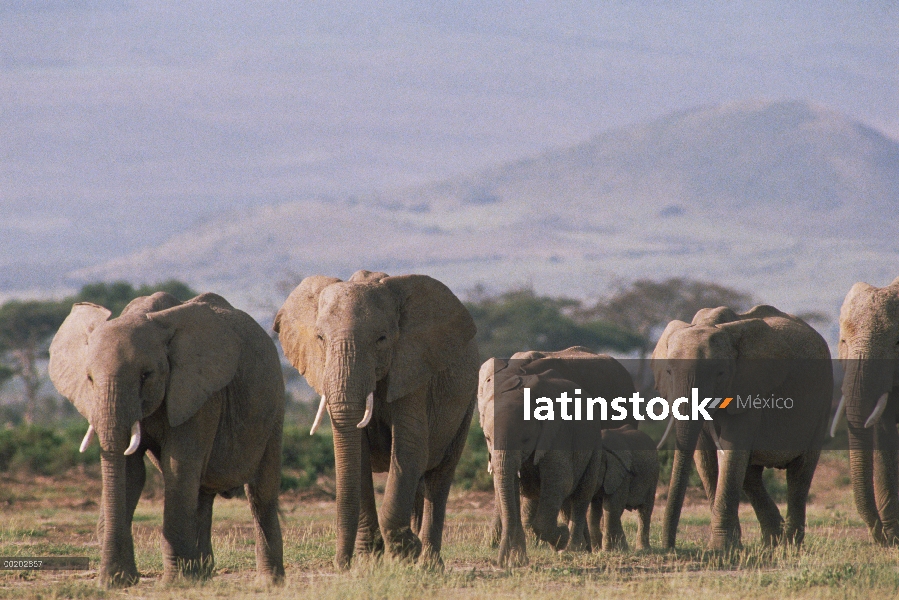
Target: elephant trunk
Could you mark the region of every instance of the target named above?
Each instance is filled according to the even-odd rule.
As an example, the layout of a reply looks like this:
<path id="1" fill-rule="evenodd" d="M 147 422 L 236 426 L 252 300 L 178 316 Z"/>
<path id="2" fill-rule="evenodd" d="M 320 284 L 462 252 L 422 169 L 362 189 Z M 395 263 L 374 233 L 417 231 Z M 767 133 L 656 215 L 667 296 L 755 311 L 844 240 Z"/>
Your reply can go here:
<path id="1" fill-rule="evenodd" d="M 525 537 L 521 519 L 519 496 L 519 471 L 521 466 L 520 451 L 495 450 L 491 456 L 496 490 L 496 498 L 499 503 L 499 508 L 502 531 L 499 547 L 498 562 L 499 566 L 522 566 L 528 563 Z"/>
<path id="2" fill-rule="evenodd" d="M 666 506 L 663 523 L 663 546 L 667 548 L 675 548 L 677 530 L 685 496 L 693 455 L 703 423 L 699 421 L 678 421 L 676 425 L 676 445 Z"/>
<path id="3" fill-rule="evenodd" d="M 356 427 L 363 414 L 362 410 L 332 409 L 330 413 L 334 432 L 335 464 L 336 477 L 337 527 L 338 534 L 335 564 L 338 568 L 344 569 L 350 566 L 358 528 L 361 499 L 361 457 L 362 431 Z"/>
<path id="4" fill-rule="evenodd" d="M 133 585 L 140 580 L 135 564 L 133 542 L 130 529 L 130 522 L 127 515 L 125 457 L 121 451 L 112 451 L 102 450 L 101 455 L 103 520 L 102 527 L 100 577 L 101 584 L 111 587 Z"/>
<path id="5" fill-rule="evenodd" d="M 845 400 L 849 439 L 850 474 L 854 498 L 859 515 L 865 522 L 874 540 L 881 544 L 887 543 L 882 522 L 877 506 L 874 482 L 875 451 L 874 428 L 870 425 L 875 425 L 879 415 L 875 415 L 872 423 L 872 415 L 878 402 L 892 385 L 892 361 L 872 359 L 862 355 L 853 355 L 845 363 L 846 370 L 842 390 Z"/>

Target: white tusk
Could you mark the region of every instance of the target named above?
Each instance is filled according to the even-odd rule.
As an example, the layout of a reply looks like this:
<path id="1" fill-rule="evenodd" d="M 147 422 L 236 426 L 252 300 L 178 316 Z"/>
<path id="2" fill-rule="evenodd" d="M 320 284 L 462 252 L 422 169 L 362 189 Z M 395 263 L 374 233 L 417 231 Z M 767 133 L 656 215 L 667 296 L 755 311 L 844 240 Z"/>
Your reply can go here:
<path id="1" fill-rule="evenodd" d="M 139 420 L 133 424 L 131 431 L 131 436 L 130 443 L 128 447 L 124 452 L 125 455 L 130 455 L 134 453 L 138 448 L 140 444 L 141 440 L 141 435 L 140 424 Z"/>
<path id="2" fill-rule="evenodd" d="M 872 427 L 879 419 L 885 410 L 889 394 L 889 392 L 885 392 L 879 399 L 874 409 L 863 427 L 868 428 Z"/>
<path id="3" fill-rule="evenodd" d="M 310 435 L 314 435 L 321 422 L 326 406 L 326 396 L 322 395 L 319 407 L 315 418 L 310 431 Z"/>
<path id="4" fill-rule="evenodd" d="M 367 395 L 365 412 L 362 420 L 358 425 L 357 423 L 357 428 L 362 428 L 366 427 L 369 423 L 371 419 L 373 411 L 373 392 Z"/>
<path id="5" fill-rule="evenodd" d="M 90 425 L 84 437 L 79 449 L 80 452 L 83 453 L 87 450 L 94 436 L 95 431 L 94 426 Z"/>
<path id="6" fill-rule="evenodd" d="M 493 473 L 492 462 L 488 460 L 488 465 L 487 470 L 488 474 L 492 474 Z"/>
<path id="7" fill-rule="evenodd" d="M 845 409 L 845 395 L 842 395 L 835 413 L 833 419 L 830 431 L 830 436 L 831 438 L 835 437 L 836 431 L 840 421 L 841 416 Z"/>
<path id="8" fill-rule="evenodd" d="M 673 427 L 674 419 L 673 415 L 669 420 L 668 424 L 664 433 L 661 439 L 657 445 L 657 449 L 661 449 L 665 442 Z"/>

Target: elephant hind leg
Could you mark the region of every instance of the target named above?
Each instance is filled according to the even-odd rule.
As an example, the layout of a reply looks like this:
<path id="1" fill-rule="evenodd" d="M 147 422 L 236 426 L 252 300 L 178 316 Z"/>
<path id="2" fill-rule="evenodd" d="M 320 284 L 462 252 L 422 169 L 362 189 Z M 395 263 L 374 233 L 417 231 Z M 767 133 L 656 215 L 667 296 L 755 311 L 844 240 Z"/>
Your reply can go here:
<path id="1" fill-rule="evenodd" d="M 759 465 L 750 465 L 747 470 L 743 485 L 743 490 L 747 495 L 754 510 L 760 524 L 763 544 L 767 546 L 776 546 L 783 534 L 784 521 L 776 504 L 770 496 L 763 483 L 763 473 L 764 467 Z"/>
<path id="2" fill-rule="evenodd" d="M 803 541 L 806 522 L 806 509 L 809 492 L 813 477 L 820 455 L 820 450 L 815 450 L 800 456 L 789 463 L 787 467 L 787 515 L 785 531 L 785 541 L 789 544 L 801 545 Z"/>
<path id="3" fill-rule="evenodd" d="M 597 552 L 603 548 L 603 532 L 602 534 L 603 523 L 602 496 L 598 496 L 591 500 L 588 516 L 588 527 L 590 538 L 591 551 Z"/>
<path id="4" fill-rule="evenodd" d="M 284 579 L 283 544 L 279 519 L 278 500 L 281 476 L 281 440 L 280 431 L 269 440 L 260 463 L 259 474 L 254 481 L 246 484 L 245 489 L 255 524 L 255 538 L 257 573 L 259 577 L 268 579 L 270 583 L 281 585 Z"/>
<path id="5" fill-rule="evenodd" d="M 200 564 L 199 568 L 200 576 L 205 578 L 212 577 L 214 570 L 214 557 L 211 542 L 211 532 L 212 512 L 215 494 L 206 492 L 201 489 L 198 500 L 197 513 L 197 544 Z"/>

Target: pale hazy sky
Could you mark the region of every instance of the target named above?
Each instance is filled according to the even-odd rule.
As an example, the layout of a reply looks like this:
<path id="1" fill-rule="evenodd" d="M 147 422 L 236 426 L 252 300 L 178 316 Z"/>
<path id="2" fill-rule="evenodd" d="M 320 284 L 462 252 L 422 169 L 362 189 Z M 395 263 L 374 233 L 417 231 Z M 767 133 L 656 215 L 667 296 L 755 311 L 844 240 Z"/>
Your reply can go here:
<path id="1" fill-rule="evenodd" d="M 899 138 L 899 6 L 896 2 L 497 2 L 137 2 L 106 0 L 0 0 L 0 221 L 0 265 L 23 270 L 22 253 L 43 252 L 35 261 L 50 261 L 63 270 L 152 244 L 223 209 L 300 199 L 314 195 L 356 193 L 428 182 L 582 141 L 601 131 L 701 105 L 749 99 L 800 99 L 822 104 Z"/>

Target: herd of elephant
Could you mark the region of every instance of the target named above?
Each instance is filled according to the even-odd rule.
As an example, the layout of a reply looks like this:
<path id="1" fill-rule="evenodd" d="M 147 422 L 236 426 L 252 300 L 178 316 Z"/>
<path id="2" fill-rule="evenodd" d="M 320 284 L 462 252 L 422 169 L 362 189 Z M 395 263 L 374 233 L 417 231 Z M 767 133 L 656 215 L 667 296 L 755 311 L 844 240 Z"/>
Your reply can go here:
<path id="1" fill-rule="evenodd" d="M 639 510 L 638 548 L 649 547 L 649 527 L 659 474 L 657 445 L 631 421 L 528 421 L 513 429 L 496 430 L 506 414 L 521 413 L 523 389 L 550 396 L 570 387 L 599 389 L 608 397 L 628 397 L 636 390 L 631 376 L 617 360 L 582 348 L 517 353 L 511 360 L 492 358 L 482 365 L 475 342 L 476 326 L 462 302 L 443 284 L 428 276 L 359 271 L 346 281 L 324 276 L 307 277 L 290 293 L 273 322 L 285 355 L 322 398 L 312 431 L 328 411 L 333 429 L 336 488 L 336 567 L 348 568 L 355 554 L 385 554 L 439 566 L 448 494 L 476 407 L 490 452 L 496 502 L 494 528 L 500 566 L 526 565 L 525 527 L 557 549 L 577 550 L 626 548 L 620 516 L 625 509 Z M 102 499 L 98 531 L 101 547 L 100 580 L 103 585 L 130 585 L 139 581 L 131 530 L 133 515 L 145 482 L 145 455 L 161 471 L 164 483 L 163 534 L 164 579 L 211 576 L 214 566 L 210 529 L 214 497 L 246 492 L 255 525 L 257 571 L 273 584 L 284 581 L 284 563 L 278 509 L 285 396 L 283 375 L 274 341 L 254 319 L 211 292 L 183 303 L 160 291 L 132 301 L 117 319 L 104 306 L 77 303 L 51 342 L 49 372 L 54 385 L 90 423 L 81 450 L 96 436 L 101 446 Z M 693 457 L 712 507 L 711 548 L 727 549 L 740 546 L 739 499 L 745 491 L 759 520 L 764 544 L 802 543 L 808 493 L 830 417 L 833 376 L 827 343 L 808 323 L 769 306 L 757 306 L 740 315 L 724 307 L 701 309 L 690 323 L 673 320 L 662 333 L 651 360 L 656 388 L 663 398 L 687 397 L 695 387 L 705 395 L 732 396 L 738 388 L 765 397 L 791 397 L 793 409 L 775 417 L 734 404 L 715 412 L 713 421 L 676 421 L 676 445 L 662 533 L 662 545 L 673 548 Z M 860 283 L 852 287 L 841 309 L 839 355 L 847 363 L 838 415 L 845 411 L 850 441 L 849 467 L 856 505 L 877 544 L 899 544 L 899 278 L 883 289 Z M 761 480 L 765 466 L 787 470 L 787 513 L 785 522 Z M 380 509 L 376 506 L 372 472 L 388 473 Z M 761 371 L 746 367 L 754 359 L 778 359 L 780 367 Z M 785 448 L 772 448 L 759 440 L 789 439 Z M 807 359 L 818 368 L 791 369 L 790 365 Z M 592 440 L 588 447 L 574 447 L 573 440 Z"/>

